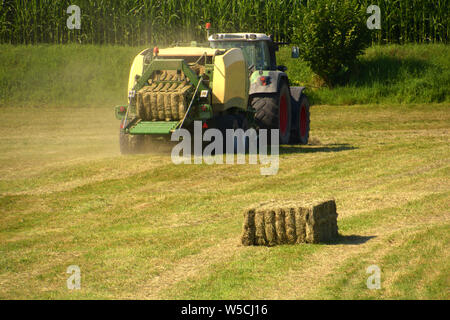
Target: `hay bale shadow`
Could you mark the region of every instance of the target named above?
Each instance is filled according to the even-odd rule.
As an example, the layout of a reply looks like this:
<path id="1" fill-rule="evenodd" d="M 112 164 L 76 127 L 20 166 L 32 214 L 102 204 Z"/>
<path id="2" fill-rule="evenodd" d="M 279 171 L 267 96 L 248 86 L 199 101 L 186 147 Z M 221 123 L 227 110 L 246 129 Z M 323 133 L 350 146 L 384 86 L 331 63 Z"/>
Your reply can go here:
<path id="1" fill-rule="evenodd" d="M 370 236 L 350 235 L 343 235 L 339 234 L 336 239 L 333 240 L 328 242 L 324 242 L 324 244 L 333 245 L 342 245 L 340 244 L 347 245 L 360 245 L 365 243 L 376 237 L 377 236 Z"/>

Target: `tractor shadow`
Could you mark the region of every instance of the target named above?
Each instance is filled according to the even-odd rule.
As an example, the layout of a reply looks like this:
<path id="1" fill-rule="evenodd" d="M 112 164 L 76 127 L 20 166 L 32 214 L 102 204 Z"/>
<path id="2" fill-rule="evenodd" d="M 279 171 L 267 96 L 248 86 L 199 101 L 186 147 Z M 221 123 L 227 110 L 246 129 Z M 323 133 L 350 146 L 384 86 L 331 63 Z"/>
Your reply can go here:
<path id="1" fill-rule="evenodd" d="M 282 154 L 288 154 L 309 153 L 317 153 L 338 152 L 359 149 L 356 147 L 352 146 L 348 144 L 329 144 L 327 145 L 300 145 L 280 146 L 279 153 Z"/>

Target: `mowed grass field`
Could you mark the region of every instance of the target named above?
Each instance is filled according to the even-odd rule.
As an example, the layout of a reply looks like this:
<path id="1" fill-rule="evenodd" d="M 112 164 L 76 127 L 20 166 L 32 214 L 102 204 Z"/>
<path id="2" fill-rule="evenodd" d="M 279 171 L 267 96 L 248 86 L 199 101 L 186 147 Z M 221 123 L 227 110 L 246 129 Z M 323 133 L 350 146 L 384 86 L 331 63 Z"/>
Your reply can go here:
<path id="1" fill-rule="evenodd" d="M 260 165 L 173 165 L 169 154 L 120 155 L 118 145 L 118 124 L 110 106 L 91 108 L 25 107 L 2 107 L 2 124 L 0 131 L 0 299 L 92 299 L 96 298 L 181 299 L 427 299 L 449 299 L 450 277 L 449 243 L 450 239 L 450 103 L 436 104 L 393 104 L 340 106 L 318 105 L 311 108 L 311 144 L 306 146 L 286 146 L 281 148 L 279 173 L 273 176 L 260 176 Z M 244 247 L 239 244 L 245 206 L 270 199 L 311 199 L 334 198 L 337 204 L 340 239 L 331 244 L 266 247 Z M 72 264 L 81 268 L 81 290 L 68 290 L 66 270 Z M 381 270 L 381 290 L 368 290 L 366 268 L 377 264 Z"/>

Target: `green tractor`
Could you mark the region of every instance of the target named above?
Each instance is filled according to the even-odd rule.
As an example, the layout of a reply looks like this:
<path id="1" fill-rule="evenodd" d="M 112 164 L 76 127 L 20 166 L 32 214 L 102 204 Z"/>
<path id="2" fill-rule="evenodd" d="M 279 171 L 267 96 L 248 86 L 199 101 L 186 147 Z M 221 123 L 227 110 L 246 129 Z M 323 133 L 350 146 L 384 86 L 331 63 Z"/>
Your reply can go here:
<path id="1" fill-rule="evenodd" d="M 275 53 L 279 47 L 269 35 L 253 33 L 218 33 L 209 36 L 209 46 L 198 47 L 194 42 L 191 46 L 177 46 L 159 50 L 158 48 L 144 50 L 134 59 L 130 73 L 128 87 L 128 105 L 114 107 L 116 117 L 121 120 L 120 131 L 120 149 L 122 153 L 135 153 L 141 151 L 146 139 L 170 139 L 170 134 L 181 127 L 193 131 L 194 121 L 201 121 L 203 129 L 216 128 L 225 133 L 225 129 L 279 129 L 279 144 L 308 144 L 310 124 L 309 102 L 301 87 L 290 87 L 286 67 L 277 65 Z"/>

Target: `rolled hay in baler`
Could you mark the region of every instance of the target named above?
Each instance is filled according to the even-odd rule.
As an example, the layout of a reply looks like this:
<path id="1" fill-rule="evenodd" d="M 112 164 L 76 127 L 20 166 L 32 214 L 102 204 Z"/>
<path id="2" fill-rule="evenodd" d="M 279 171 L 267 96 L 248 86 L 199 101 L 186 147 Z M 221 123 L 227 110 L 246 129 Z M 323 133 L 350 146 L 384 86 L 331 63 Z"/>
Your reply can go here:
<path id="1" fill-rule="evenodd" d="M 329 242 L 338 236 L 337 216 L 335 200 L 325 200 L 327 201 L 305 202 L 277 202 L 273 201 L 260 204 L 249 208 L 244 211 L 244 218 L 243 231 L 241 239 L 242 244 L 246 246 L 257 245 L 271 246 L 284 244 L 313 243 Z"/>
<path id="2" fill-rule="evenodd" d="M 138 91 L 137 95 L 136 106 L 137 116 L 144 121 L 168 121 L 181 120 L 185 115 L 190 100 L 190 92 L 192 92 L 192 85 L 186 82 L 176 83 L 167 82 L 165 83 L 161 82 L 161 83 L 152 82 L 152 83 Z M 173 81 L 176 79 L 175 75 L 163 76 L 168 81 Z"/>
<path id="3" fill-rule="evenodd" d="M 184 117 L 189 103 L 186 96 L 188 92 L 192 87 L 192 85 L 182 84 L 178 90 L 179 90 L 179 103 L 178 110 L 179 110 L 178 114 L 181 120 Z"/>
<path id="4" fill-rule="evenodd" d="M 156 102 L 157 113 L 158 117 L 156 118 L 160 121 L 163 121 L 165 118 L 165 110 L 164 101 L 164 97 L 161 91 L 162 91 L 166 84 L 162 83 L 160 83 L 156 88 L 155 90 Z"/>

